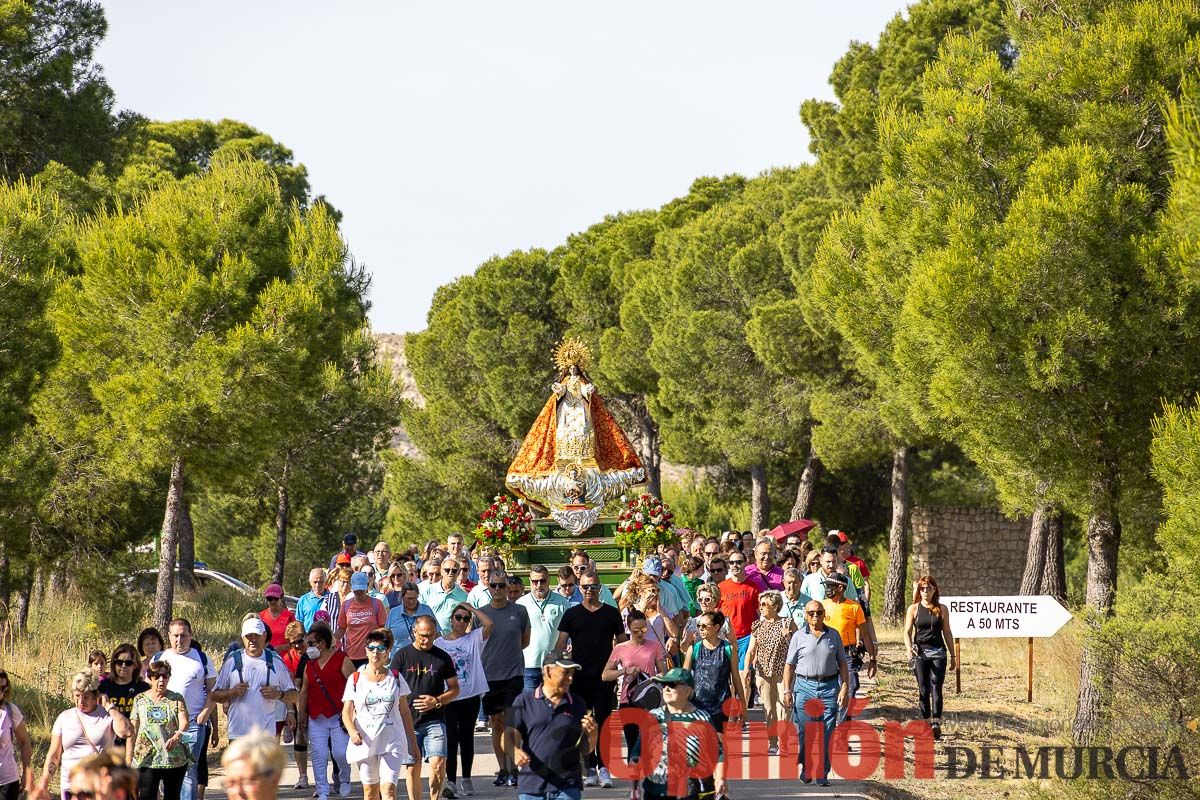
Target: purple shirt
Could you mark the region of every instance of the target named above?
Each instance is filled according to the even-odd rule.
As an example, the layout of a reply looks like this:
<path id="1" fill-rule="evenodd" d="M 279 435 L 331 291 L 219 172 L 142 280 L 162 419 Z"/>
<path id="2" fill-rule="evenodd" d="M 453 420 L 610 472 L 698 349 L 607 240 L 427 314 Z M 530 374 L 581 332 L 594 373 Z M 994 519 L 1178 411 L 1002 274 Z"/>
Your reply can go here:
<path id="1" fill-rule="evenodd" d="M 778 565 L 773 566 L 765 575 L 761 573 L 756 563 L 750 562 L 745 568 L 746 581 L 756 586 L 760 591 L 777 590 L 783 590 L 783 569 Z"/>

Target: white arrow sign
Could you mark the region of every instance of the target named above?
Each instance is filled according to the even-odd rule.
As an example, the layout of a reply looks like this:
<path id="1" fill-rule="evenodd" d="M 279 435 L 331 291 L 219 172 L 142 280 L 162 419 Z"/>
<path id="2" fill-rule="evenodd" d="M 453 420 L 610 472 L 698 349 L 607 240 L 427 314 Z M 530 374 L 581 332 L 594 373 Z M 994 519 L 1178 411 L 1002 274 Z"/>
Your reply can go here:
<path id="1" fill-rule="evenodd" d="M 1054 597 L 1046 595 L 1030 596 L 972 596 L 942 597 L 940 602 L 948 608 L 952 634 L 958 638 L 1051 637 L 1073 617 Z"/>

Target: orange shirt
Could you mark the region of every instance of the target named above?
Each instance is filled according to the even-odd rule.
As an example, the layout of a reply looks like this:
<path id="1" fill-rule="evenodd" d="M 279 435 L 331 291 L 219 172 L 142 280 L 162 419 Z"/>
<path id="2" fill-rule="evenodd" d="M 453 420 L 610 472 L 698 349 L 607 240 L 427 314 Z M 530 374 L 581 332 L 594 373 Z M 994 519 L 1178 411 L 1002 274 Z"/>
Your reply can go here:
<path id="1" fill-rule="evenodd" d="M 861 606 L 856 600 L 843 600 L 840 604 L 827 599 L 821 601 L 825 611 L 825 624 L 838 631 L 842 639 L 843 645 L 848 646 L 854 645 L 859 639 L 857 631 L 860 625 L 865 624 L 866 618 Z"/>

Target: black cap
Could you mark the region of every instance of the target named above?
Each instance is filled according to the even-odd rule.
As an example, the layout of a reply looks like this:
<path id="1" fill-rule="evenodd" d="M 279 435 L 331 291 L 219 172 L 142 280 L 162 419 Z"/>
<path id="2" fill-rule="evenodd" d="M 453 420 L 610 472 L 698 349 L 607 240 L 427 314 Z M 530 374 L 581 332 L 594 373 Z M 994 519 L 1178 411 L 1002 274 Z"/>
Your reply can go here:
<path id="1" fill-rule="evenodd" d="M 356 545 L 358 540 L 356 535 L 353 533 L 346 533 L 343 537 L 343 544 Z"/>

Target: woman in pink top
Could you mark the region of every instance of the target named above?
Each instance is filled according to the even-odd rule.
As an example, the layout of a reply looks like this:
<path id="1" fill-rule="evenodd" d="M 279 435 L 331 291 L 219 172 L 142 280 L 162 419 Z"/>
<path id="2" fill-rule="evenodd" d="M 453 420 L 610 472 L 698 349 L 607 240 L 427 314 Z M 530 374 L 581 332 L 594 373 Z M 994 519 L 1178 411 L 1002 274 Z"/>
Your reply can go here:
<path id="1" fill-rule="evenodd" d="M 615 646 L 601 676 L 603 681 L 621 680 L 618 709 L 630 704 L 630 693 L 644 678 L 662 674 L 669 666 L 663 645 L 657 641 L 647 639 L 648 624 L 646 615 L 638 609 L 631 609 L 626 622 L 631 639 Z M 625 724 L 624 731 L 627 746 L 631 751 L 638 739 L 638 726 Z"/>
<path id="2" fill-rule="evenodd" d="M 361 571 L 351 574 L 350 585 L 353 595 L 342 605 L 338 614 L 337 629 L 334 635 L 335 641 L 345 636 L 346 645 L 345 651 L 356 668 L 367 663 L 367 656 L 365 647 L 367 635 L 373 630 L 386 626 L 388 610 L 382 602 L 368 595 L 369 577 Z"/>

